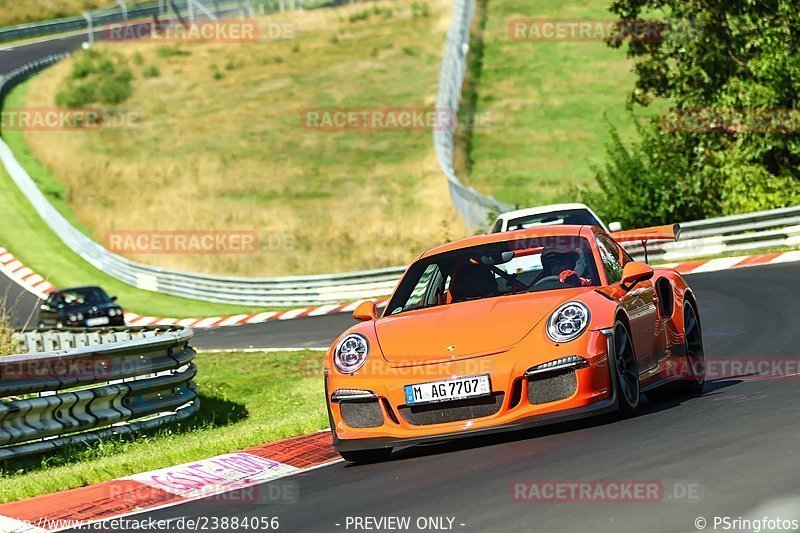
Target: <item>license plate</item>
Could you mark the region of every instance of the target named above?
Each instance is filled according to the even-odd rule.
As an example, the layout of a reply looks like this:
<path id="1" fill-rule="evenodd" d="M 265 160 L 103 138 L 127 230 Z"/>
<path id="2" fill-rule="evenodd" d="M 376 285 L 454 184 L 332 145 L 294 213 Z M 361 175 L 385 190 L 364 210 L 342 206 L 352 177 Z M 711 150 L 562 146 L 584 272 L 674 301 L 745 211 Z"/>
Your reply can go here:
<path id="1" fill-rule="evenodd" d="M 454 379 L 438 381 L 405 386 L 406 403 L 415 405 L 479 397 L 491 394 L 491 388 L 489 375 L 481 375 Z"/>
<path id="2" fill-rule="evenodd" d="M 109 318 L 107 317 L 99 317 L 95 318 L 91 318 L 86 320 L 86 324 L 91 327 L 92 326 L 105 325 L 109 323 Z"/>

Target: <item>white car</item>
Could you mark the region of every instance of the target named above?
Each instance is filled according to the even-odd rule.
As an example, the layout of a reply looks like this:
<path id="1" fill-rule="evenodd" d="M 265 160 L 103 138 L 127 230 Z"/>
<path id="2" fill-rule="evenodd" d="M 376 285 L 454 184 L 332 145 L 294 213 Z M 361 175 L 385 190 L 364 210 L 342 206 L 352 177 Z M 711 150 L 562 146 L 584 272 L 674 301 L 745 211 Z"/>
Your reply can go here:
<path id="1" fill-rule="evenodd" d="M 576 203 L 543 206 L 506 212 L 500 215 L 492 226 L 491 233 L 497 233 L 539 226 L 554 225 L 588 225 L 601 227 L 608 232 L 616 232 L 622 229 L 620 222 L 613 222 L 606 226 L 593 210 L 584 204 Z"/>

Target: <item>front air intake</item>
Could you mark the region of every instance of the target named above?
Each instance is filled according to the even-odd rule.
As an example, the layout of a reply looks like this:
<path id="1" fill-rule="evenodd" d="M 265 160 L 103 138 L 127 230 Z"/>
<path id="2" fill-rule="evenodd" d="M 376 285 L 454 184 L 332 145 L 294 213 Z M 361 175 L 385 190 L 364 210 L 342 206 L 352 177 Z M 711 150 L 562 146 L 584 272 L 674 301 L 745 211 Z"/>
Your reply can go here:
<path id="1" fill-rule="evenodd" d="M 418 426 L 448 423 L 484 417 L 496 414 L 502 406 L 505 393 L 499 392 L 484 397 L 415 406 L 404 405 L 398 409 L 402 416 L 409 424 Z"/>
<path id="2" fill-rule="evenodd" d="M 528 377 L 527 389 L 529 402 L 534 405 L 544 404 L 565 399 L 571 397 L 577 390 L 577 380 L 575 370 L 566 370 L 547 374 L 535 375 Z"/>
<path id="3" fill-rule="evenodd" d="M 384 425 L 384 418 L 378 400 L 374 399 L 369 401 L 349 401 L 340 403 L 340 409 L 342 417 L 345 423 L 352 428 L 375 428 Z"/>

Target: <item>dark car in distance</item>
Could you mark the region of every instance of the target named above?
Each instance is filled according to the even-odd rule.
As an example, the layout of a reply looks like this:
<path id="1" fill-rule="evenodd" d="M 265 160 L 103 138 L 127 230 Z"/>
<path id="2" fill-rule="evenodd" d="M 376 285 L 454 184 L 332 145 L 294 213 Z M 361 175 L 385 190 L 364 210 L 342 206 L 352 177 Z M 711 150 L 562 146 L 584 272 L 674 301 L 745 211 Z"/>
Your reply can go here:
<path id="1" fill-rule="evenodd" d="M 40 307 L 38 327 L 89 327 L 124 326 L 124 312 L 121 306 L 115 303 L 117 298 L 109 296 L 102 288 L 94 286 L 61 289 L 50 294 L 45 302 Z"/>

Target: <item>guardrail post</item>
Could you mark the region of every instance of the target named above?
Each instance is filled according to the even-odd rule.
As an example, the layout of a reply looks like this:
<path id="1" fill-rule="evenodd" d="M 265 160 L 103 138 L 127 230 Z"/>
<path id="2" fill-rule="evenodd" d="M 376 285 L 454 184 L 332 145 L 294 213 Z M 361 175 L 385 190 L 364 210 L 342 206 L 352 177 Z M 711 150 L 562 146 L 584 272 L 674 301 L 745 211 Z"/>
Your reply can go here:
<path id="1" fill-rule="evenodd" d="M 94 43 L 94 33 L 93 22 L 92 17 L 90 12 L 86 11 L 82 13 L 87 22 L 88 34 L 87 33 L 88 39 L 88 43 L 91 47 Z"/>
<path id="2" fill-rule="evenodd" d="M 123 0 L 117 0 L 117 4 L 120 6 L 121 10 L 122 8 L 124 25 L 127 26 L 128 22 L 128 10 L 126 2 Z"/>

